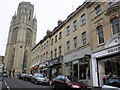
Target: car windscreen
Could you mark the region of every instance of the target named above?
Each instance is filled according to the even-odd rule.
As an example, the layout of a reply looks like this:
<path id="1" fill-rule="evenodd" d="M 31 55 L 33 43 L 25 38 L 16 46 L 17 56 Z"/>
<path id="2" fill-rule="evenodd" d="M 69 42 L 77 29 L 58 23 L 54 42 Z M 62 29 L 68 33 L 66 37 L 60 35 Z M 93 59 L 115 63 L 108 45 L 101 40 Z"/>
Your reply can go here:
<path id="1" fill-rule="evenodd" d="M 77 79 L 75 77 L 67 76 L 66 79 L 66 81 L 71 82 L 77 82 Z"/>
<path id="2" fill-rule="evenodd" d="M 106 83 L 106 85 L 117 87 L 119 87 L 120 89 L 120 78 L 112 78 L 108 79 L 108 81 Z"/>
<path id="3" fill-rule="evenodd" d="M 41 74 L 34 74 L 35 77 L 39 77 L 43 78 L 45 76 Z"/>

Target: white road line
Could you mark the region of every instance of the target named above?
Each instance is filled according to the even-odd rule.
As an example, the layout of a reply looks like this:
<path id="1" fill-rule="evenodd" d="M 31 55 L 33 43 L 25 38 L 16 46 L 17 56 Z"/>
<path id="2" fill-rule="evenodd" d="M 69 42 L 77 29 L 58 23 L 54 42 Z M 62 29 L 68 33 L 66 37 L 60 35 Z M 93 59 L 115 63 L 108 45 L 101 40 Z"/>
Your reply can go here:
<path id="1" fill-rule="evenodd" d="M 7 89 L 10 90 L 10 88 L 4 80 L 6 87 L 7 85 Z"/>

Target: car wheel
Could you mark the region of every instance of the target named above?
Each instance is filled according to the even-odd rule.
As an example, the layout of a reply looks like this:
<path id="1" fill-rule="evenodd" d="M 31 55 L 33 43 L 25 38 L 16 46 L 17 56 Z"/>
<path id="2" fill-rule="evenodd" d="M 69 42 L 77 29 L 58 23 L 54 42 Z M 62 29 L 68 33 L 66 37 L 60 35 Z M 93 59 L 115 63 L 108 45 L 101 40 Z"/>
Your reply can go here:
<path id="1" fill-rule="evenodd" d="M 52 85 L 53 89 L 54 90 L 56 90 L 56 86 L 54 85 Z"/>
<path id="2" fill-rule="evenodd" d="M 38 83 L 36 80 L 35 82 L 36 86 Z"/>
<path id="3" fill-rule="evenodd" d="M 49 85 L 52 86 L 52 81 L 49 81 Z"/>

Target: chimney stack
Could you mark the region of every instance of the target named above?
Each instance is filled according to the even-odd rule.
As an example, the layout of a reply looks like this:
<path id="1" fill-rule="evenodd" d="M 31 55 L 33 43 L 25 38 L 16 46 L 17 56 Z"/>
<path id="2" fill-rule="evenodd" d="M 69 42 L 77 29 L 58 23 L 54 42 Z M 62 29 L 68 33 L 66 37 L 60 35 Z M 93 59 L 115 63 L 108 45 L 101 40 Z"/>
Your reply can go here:
<path id="1" fill-rule="evenodd" d="M 58 20 L 58 25 L 61 25 L 63 21 L 62 20 Z"/>
<path id="2" fill-rule="evenodd" d="M 49 34 L 53 32 L 48 29 L 46 33 L 47 34 Z"/>

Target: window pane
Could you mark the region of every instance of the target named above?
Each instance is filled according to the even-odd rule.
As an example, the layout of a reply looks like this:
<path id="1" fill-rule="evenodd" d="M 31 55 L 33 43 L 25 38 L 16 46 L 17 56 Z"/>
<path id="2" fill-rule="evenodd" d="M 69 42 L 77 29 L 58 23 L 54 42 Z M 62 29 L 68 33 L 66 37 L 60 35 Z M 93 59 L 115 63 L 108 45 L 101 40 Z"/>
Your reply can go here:
<path id="1" fill-rule="evenodd" d="M 120 32 L 119 27 L 119 22 L 117 17 L 114 18 L 110 20 L 112 25 L 112 29 L 113 35 L 114 35 Z"/>
<path id="2" fill-rule="evenodd" d="M 73 22 L 74 26 L 74 30 L 78 29 L 77 28 L 77 21 L 76 20 Z"/>
<path id="3" fill-rule="evenodd" d="M 99 42 L 99 44 L 104 43 L 104 39 L 103 30 L 102 26 L 98 26 L 97 29 L 98 36 Z"/>
<path id="4" fill-rule="evenodd" d="M 96 15 L 99 15 L 101 11 L 100 5 L 95 8 L 96 12 Z"/>
<path id="5" fill-rule="evenodd" d="M 67 29 L 67 35 L 71 34 L 70 33 L 70 26 L 68 26 Z"/>
<path id="6" fill-rule="evenodd" d="M 86 23 L 85 16 L 85 15 L 84 13 L 81 17 L 81 21 L 82 25 Z"/>
<path id="7" fill-rule="evenodd" d="M 86 44 L 86 32 L 83 32 L 82 35 L 82 43 L 83 45 Z"/>

